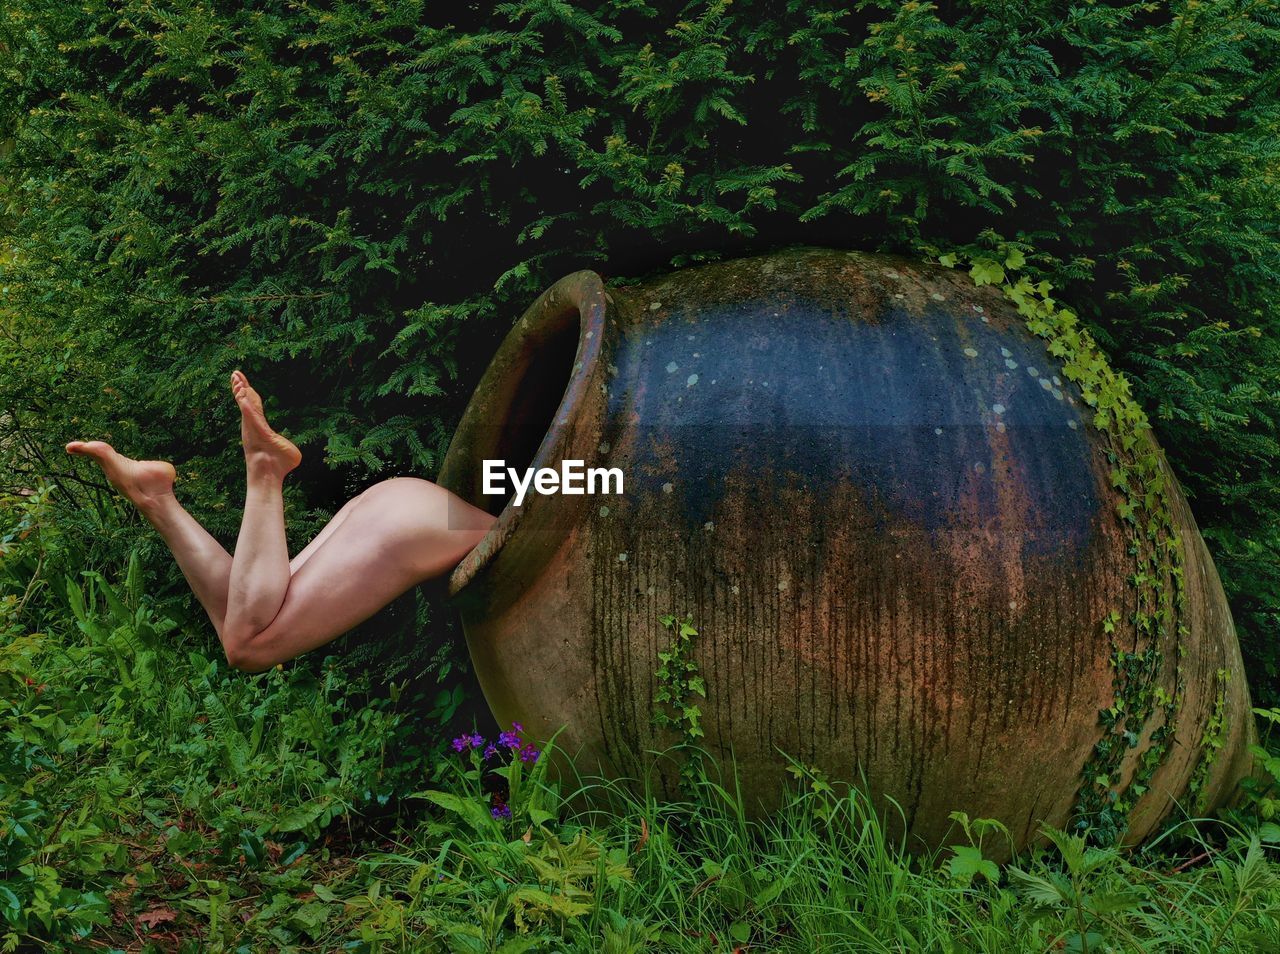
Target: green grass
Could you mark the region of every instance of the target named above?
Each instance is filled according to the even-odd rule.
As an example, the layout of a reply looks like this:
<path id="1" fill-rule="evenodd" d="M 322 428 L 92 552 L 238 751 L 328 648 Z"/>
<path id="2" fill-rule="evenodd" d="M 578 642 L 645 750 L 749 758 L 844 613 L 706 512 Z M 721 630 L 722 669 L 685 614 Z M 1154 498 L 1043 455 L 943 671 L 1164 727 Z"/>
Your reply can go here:
<path id="1" fill-rule="evenodd" d="M 225 668 L 200 628 L 179 622 L 181 613 L 148 597 L 135 562 L 111 575 L 75 565 L 79 545 L 59 537 L 38 499 L 5 503 L 0 535 L 0 950 L 305 951 L 939 951 L 1280 951 L 1280 867 L 1269 844 L 1280 830 L 1259 815 L 1275 806 L 1262 789 L 1231 823 L 1184 824 L 1141 852 L 1090 848 L 1079 839 L 1048 830 L 1042 847 L 1004 867 L 987 860 L 1004 833 L 993 823 L 956 816 L 954 847 L 934 855 L 913 854 L 888 832 L 868 800 L 797 767 L 795 789 L 781 811 L 760 820 L 747 820 L 730 771 L 706 761 L 681 802 L 665 802 L 589 778 L 562 790 L 546 776 L 547 758 L 484 772 L 473 754 L 414 744 L 423 717 L 395 693 L 345 685 L 328 666 L 295 665 L 250 678 Z M 492 817 L 494 779 L 506 786 L 512 819 Z"/>

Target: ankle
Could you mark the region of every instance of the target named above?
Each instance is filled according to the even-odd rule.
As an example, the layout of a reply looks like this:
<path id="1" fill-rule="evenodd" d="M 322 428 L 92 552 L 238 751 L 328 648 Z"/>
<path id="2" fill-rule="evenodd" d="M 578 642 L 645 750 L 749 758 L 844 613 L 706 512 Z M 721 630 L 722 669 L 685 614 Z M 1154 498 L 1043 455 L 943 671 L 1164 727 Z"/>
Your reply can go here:
<path id="1" fill-rule="evenodd" d="M 283 466 L 279 456 L 268 452 L 247 451 L 245 455 L 247 480 L 251 483 L 270 485 L 282 484 L 284 479 L 292 468 Z"/>
<path id="2" fill-rule="evenodd" d="M 150 521 L 154 523 L 158 520 L 162 520 L 176 508 L 180 508 L 175 494 L 171 490 L 163 492 L 130 495 L 130 500 L 139 511 Z"/>

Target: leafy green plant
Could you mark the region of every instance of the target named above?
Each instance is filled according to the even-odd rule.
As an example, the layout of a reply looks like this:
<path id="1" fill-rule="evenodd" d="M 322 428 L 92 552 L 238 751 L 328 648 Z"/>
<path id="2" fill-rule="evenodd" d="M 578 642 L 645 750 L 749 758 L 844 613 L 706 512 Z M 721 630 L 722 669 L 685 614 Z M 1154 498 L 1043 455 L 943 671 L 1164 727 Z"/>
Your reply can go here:
<path id="1" fill-rule="evenodd" d="M 1168 755 L 1176 733 L 1185 684 L 1182 663 L 1187 628 L 1182 616 L 1185 602 L 1183 544 L 1173 520 L 1167 475 L 1145 411 L 1134 401 L 1129 380 L 1112 368 L 1075 312 L 1056 303 L 1050 282 L 1016 274 L 1028 264 L 1020 248 L 1004 247 L 999 256 L 975 252 L 969 262 L 969 275 L 977 285 L 997 285 L 1014 304 L 1031 333 L 1046 340 L 1048 353 L 1062 362 L 1062 374 L 1075 385 L 1085 406 L 1093 412 L 1090 424 L 1101 433 L 1111 468 L 1111 482 L 1121 500 L 1116 509 L 1127 533 L 1134 571 L 1127 579 L 1136 603 L 1125 619 L 1114 609 L 1098 624 L 1111 641 L 1114 702 L 1098 714 L 1104 731 L 1084 769 L 1076 810 L 1078 826 L 1101 844 L 1114 844 L 1124 835 L 1130 810 L 1148 789 L 1152 777 Z M 949 252 L 938 257 L 941 264 L 952 268 L 970 254 Z M 1166 655 L 1172 659 L 1171 691 L 1161 684 Z M 1130 773 L 1123 768 L 1127 755 L 1146 739 Z"/>
<path id="2" fill-rule="evenodd" d="M 246 680 L 217 660 L 167 553 L 91 472 L 67 464 L 59 448 L 70 437 L 102 436 L 137 454 L 175 459 L 184 501 L 222 539 L 233 537 L 241 463 L 222 380 L 236 364 L 251 372 L 309 459 L 289 498 L 291 529 L 302 539 L 368 478 L 389 473 L 431 474 L 496 337 L 555 277 L 594 266 L 610 280 L 795 242 L 933 254 L 960 247 L 987 281 L 1030 270 L 1052 282 L 1127 380 L 1190 496 L 1231 598 L 1257 699 L 1276 702 L 1280 627 L 1280 325 L 1275 191 L 1280 172 L 1280 18 L 1270 0 L 1124 0 L 1103 4 L 793 0 L 658 4 L 641 0 L 430 7 L 419 0 L 312 5 L 8 1 L 0 23 L 0 647 L 0 949 L 125 948 L 178 937 L 186 950 L 914 950 L 1280 950 L 1273 830 L 1216 833 L 1187 856 L 1091 849 L 1064 833 L 993 880 L 978 820 L 968 824 L 971 872 L 904 844 L 864 793 L 810 777 L 777 813 L 749 818 L 725 765 L 686 775 L 687 802 L 665 802 L 594 783 L 611 808 L 578 812 L 574 798 L 537 803 L 555 817 L 533 824 L 531 774 L 519 768 L 512 821 L 495 819 L 481 783 L 431 761 L 403 711 L 459 712 L 457 685 L 432 682 L 462 666 L 446 620 L 415 595 L 336 647 L 346 671 L 323 659 Z M 1152 683 L 1163 659 L 1126 651 L 1115 656 L 1117 700 L 1091 798 L 1111 800 L 1111 764 L 1146 717 L 1177 703 Z M 425 817 L 396 815 L 397 798 L 433 774 L 435 789 L 483 811 L 476 828 L 436 801 Z M 1239 825 L 1275 813 L 1280 772 L 1266 755 Z M 402 688 L 371 692 L 355 676 L 367 670 Z M 1169 586 L 1142 612 L 1160 627 Z M 663 710 L 682 734 L 684 691 Z"/>
<path id="3" fill-rule="evenodd" d="M 950 846 L 951 857 L 947 859 L 945 870 L 955 882 L 968 888 L 978 876 L 993 884 L 1001 877 L 998 866 L 983 854 L 983 842 L 985 837 L 991 834 L 1003 835 L 1012 844 L 1011 834 L 1004 824 L 995 819 L 979 818 L 970 819 L 969 815 L 962 811 L 953 811 L 949 817 L 959 824 L 968 844 Z"/>
<path id="4" fill-rule="evenodd" d="M 655 672 L 658 685 L 654 698 L 657 707 L 652 720 L 657 727 L 675 730 L 686 744 L 695 745 L 704 734 L 701 724 L 701 710 L 694 700 L 698 698 L 706 699 L 706 686 L 697 664 L 691 655 L 694 640 L 699 635 L 689 616 L 682 620 L 669 614 L 660 618 L 659 623 L 673 636 L 667 650 L 658 653 L 658 666 Z"/>
<path id="5" fill-rule="evenodd" d="M 477 733 L 465 733 L 453 741 L 452 748 L 462 761 L 451 765 L 454 792 L 434 790 L 418 793 L 415 797 L 424 798 L 455 814 L 475 832 L 493 832 L 496 826 L 544 825 L 555 818 L 560 808 L 559 785 L 547 778 L 547 764 L 554 755 L 550 743 L 541 750 L 525 737 L 521 723 L 513 723 L 511 729 L 503 732 L 492 742 Z"/>
<path id="6" fill-rule="evenodd" d="M 1274 95 L 1280 28 L 1272 0 L 1125 0 L 1093 4 L 796 0 L 661 4 L 644 0 L 435 6 L 419 0 L 387 0 L 373 16 L 359 4 L 156 5 L 148 0 L 78 4 L 9 0 L 0 30 L 0 465 L 8 489 L 34 489 L 41 476 L 59 480 L 60 520 L 92 543 L 95 566 L 120 566 L 137 533 L 89 535 L 105 492 L 92 474 L 65 464 L 59 447 L 71 436 L 104 436 L 139 454 L 176 458 L 185 501 L 223 538 L 234 535 L 235 509 L 225 502 L 241 471 L 224 374 L 243 364 L 309 458 L 291 501 L 292 526 L 303 536 L 373 474 L 432 473 L 497 336 L 549 282 L 582 267 L 621 277 L 797 242 L 884 250 L 1037 248 L 1029 263 L 1054 283 L 1128 377 L 1191 497 L 1226 584 L 1255 682 L 1266 693 L 1279 670 L 1280 448 L 1280 337 L 1274 289 L 1280 270 L 1274 196 L 1280 159 L 1280 99 Z M 395 672 L 445 665 L 431 653 L 450 631 L 417 605 L 386 616 L 350 645 L 354 672 L 376 654 Z M 165 555 L 149 548 L 143 562 L 160 579 Z"/>
<path id="7" fill-rule="evenodd" d="M 1200 741 L 1200 754 L 1188 787 L 1193 810 L 1200 813 L 1205 810 L 1208 794 L 1206 788 L 1212 769 L 1219 756 L 1227 726 L 1225 715 L 1227 688 L 1231 675 L 1227 669 L 1218 669 L 1215 675 L 1217 690 L 1209 717 Z"/>
<path id="8" fill-rule="evenodd" d="M 706 699 L 706 686 L 697 663 L 692 657 L 693 644 L 698 634 L 691 617 L 680 619 L 670 613 L 659 618 L 659 622 L 671 635 L 671 641 L 667 649 L 658 653 L 658 665 L 655 671 L 657 686 L 654 696 L 653 724 L 658 728 L 674 731 L 685 750 L 680 770 L 680 777 L 687 790 L 700 774 L 701 749 L 698 742 L 704 735 L 701 723 L 701 709 L 695 699 Z"/>
<path id="9" fill-rule="evenodd" d="M 1134 912 L 1141 903 L 1140 895 L 1125 886 L 1117 887 L 1101 877 L 1116 865 L 1117 855 L 1115 848 L 1089 847 L 1084 836 L 1069 834 L 1045 827 L 1042 831 L 1057 850 L 1066 871 L 1044 870 L 1034 873 L 1015 866 L 1008 868 L 1009 876 L 1022 897 L 1040 910 L 1067 912 L 1073 927 L 1061 940 L 1062 949 L 1077 954 L 1103 951 L 1107 936 L 1116 928 L 1115 915 Z"/>
<path id="10" fill-rule="evenodd" d="M 298 666 L 249 679 L 188 648 L 179 623 L 146 594 L 141 560 L 133 556 L 118 579 L 99 569 L 67 573 L 74 547 L 47 518 L 49 497 L 36 493 L 1 511 L 0 537 L 7 540 L 0 568 L 0 798 L 0 949 L 25 943 L 74 941 L 110 927 L 134 893 L 145 899 L 155 887 L 141 873 L 162 862 L 186 876 L 213 863 L 242 864 L 255 872 L 221 887 L 198 880 L 199 910 L 211 933 L 234 938 L 244 928 L 230 924 L 230 906 L 260 877 L 281 879 L 279 864 L 293 859 L 336 820 L 386 803 L 395 782 L 385 774 L 386 748 L 401 735 L 403 719 L 390 699 L 358 700 L 330 665 L 321 678 Z M 48 629 L 33 633 L 27 626 L 35 600 Z M 45 577 L 21 580 L 18 569 L 38 569 Z M 134 891 L 117 897 L 122 879 L 133 879 Z"/>
<path id="11" fill-rule="evenodd" d="M 1248 805 L 1262 819 L 1270 822 L 1280 816 L 1280 752 L 1275 751 L 1275 744 L 1271 734 L 1280 722 L 1280 708 L 1255 708 L 1253 712 L 1265 726 L 1261 742 L 1250 747 L 1250 752 L 1254 759 L 1255 774 L 1242 780 L 1241 787 Z"/>

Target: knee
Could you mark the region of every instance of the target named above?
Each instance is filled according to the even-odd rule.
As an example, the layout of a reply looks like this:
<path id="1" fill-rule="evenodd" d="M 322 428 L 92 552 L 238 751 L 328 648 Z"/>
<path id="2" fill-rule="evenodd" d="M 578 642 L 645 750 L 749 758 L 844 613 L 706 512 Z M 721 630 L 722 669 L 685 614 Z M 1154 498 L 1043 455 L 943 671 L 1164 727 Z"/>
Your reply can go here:
<path id="1" fill-rule="evenodd" d="M 229 634 L 221 639 L 228 666 L 249 674 L 264 672 L 279 661 L 272 658 L 264 651 L 265 647 L 260 642 L 256 643 L 252 636 L 233 636 Z"/>

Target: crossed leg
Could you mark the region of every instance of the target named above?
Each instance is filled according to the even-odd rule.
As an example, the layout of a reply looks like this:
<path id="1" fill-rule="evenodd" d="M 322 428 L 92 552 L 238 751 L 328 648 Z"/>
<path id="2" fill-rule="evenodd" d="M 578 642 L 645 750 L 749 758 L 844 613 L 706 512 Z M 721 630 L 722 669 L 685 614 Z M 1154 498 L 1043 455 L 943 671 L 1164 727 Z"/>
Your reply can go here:
<path id="1" fill-rule="evenodd" d="M 178 502 L 173 492 L 174 469 L 167 462 L 130 460 L 102 442 L 71 442 L 67 452 L 91 457 L 102 467 L 109 481 L 135 504 L 168 544 L 182 571 L 215 627 L 230 664 L 247 671 L 260 671 L 333 640 L 417 584 L 448 572 L 478 543 L 495 519 L 427 480 L 398 477 L 378 483 L 347 503 L 312 541 L 290 561 L 285 540 L 282 492 L 283 479 L 301 461 L 297 448 L 267 425 L 260 398 L 238 371 L 232 377 L 232 389 L 241 410 L 247 484 L 244 517 L 233 558 Z"/>

